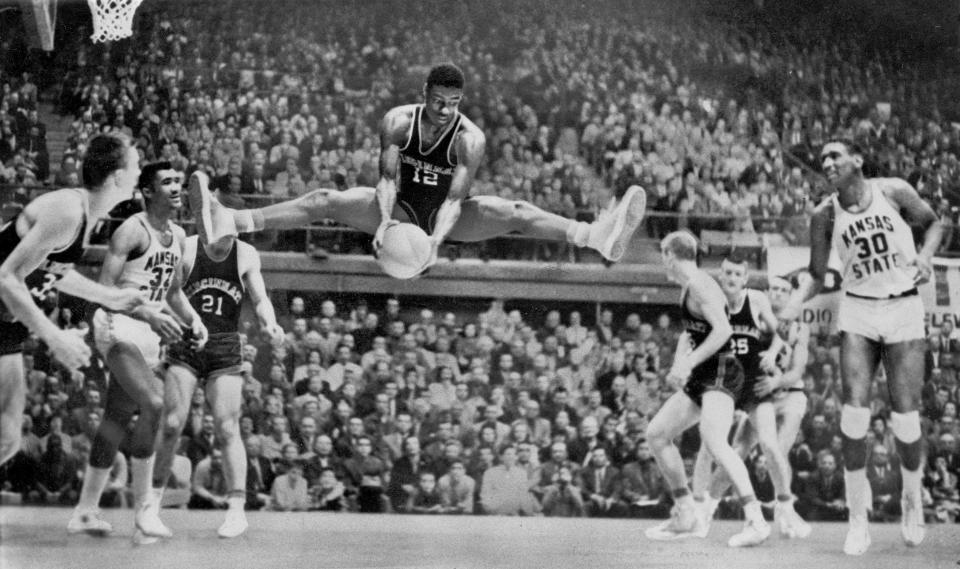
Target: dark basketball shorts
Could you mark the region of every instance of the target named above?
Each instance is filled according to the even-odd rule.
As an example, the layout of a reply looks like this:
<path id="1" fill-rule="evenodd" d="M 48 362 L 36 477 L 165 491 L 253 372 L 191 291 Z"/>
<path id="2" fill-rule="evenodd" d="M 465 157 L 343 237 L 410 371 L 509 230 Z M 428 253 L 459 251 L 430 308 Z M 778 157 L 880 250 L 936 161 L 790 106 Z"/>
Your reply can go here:
<path id="1" fill-rule="evenodd" d="M 233 374 L 239 374 L 242 361 L 242 346 L 239 334 L 233 333 L 211 334 L 206 344 L 202 350 L 196 351 L 190 346 L 190 332 L 186 332 L 182 341 L 170 346 L 167 356 L 168 365 L 177 365 L 187 368 L 200 379 L 211 379 L 220 375 Z"/>
<path id="2" fill-rule="evenodd" d="M 741 399 L 744 387 L 744 382 L 741 364 L 732 353 L 722 353 L 712 357 L 693 369 L 690 377 L 683 389 L 686 394 L 698 405 L 702 407 L 703 394 L 709 391 L 721 391 L 731 396 L 736 403 Z"/>
<path id="3" fill-rule="evenodd" d="M 24 348 L 24 343 L 29 336 L 29 331 L 24 325 L 18 322 L 14 322 L 0 321 L 0 356 L 16 354 L 22 352 Z"/>

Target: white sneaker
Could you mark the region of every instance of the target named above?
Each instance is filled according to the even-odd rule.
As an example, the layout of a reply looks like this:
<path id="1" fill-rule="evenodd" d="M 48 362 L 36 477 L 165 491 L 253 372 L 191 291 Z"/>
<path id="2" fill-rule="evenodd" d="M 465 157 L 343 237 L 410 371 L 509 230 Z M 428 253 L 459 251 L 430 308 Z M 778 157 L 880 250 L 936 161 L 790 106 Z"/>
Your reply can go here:
<path id="1" fill-rule="evenodd" d="M 901 527 L 901 534 L 907 546 L 914 547 L 921 544 L 925 536 L 925 525 L 922 504 L 919 497 L 908 495 L 905 491 L 901 504 L 902 508 Z"/>
<path id="2" fill-rule="evenodd" d="M 590 225 L 588 239 L 588 244 L 599 251 L 608 261 L 617 262 L 623 258 L 632 237 L 644 216 L 646 204 L 646 193 L 640 186 L 631 186 L 611 211 L 601 215 L 599 219 Z"/>
<path id="3" fill-rule="evenodd" d="M 147 500 L 139 509 L 135 515 L 135 523 L 136 529 L 143 533 L 145 536 L 159 538 L 169 538 L 173 536 L 172 531 L 159 519 L 159 503 L 154 500 Z"/>
<path id="4" fill-rule="evenodd" d="M 781 537 L 788 538 L 798 538 L 803 539 L 809 537 L 812 531 L 811 526 L 804 520 L 800 516 L 795 510 L 793 501 L 787 502 L 776 502 L 774 509 L 774 518 L 779 530 Z"/>
<path id="5" fill-rule="evenodd" d="M 685 506 L 675 505 L 671 512 L 671 517 L 667 520 L 653 527 L 646 530 L 645 534 L 648 539 L 659 541 L 669 541 L 693 537 L 697 537 L 695 531 L 697 528 L 697 514 L 695 506 Z"/>
<path id="6" fill-rule="evenodd" d="M 67 526 L 67 530 L 69 534 L 84 533 L 101 537 L 112 533 L 113 529 L 111 524 L 100 518 L 101 513 L 99 509 L 89 510 L 83 510 L 75 509 L 73 514 Z"/>
<path id="7" fill-rule="evenodd" d="M 728 547 L 749 547 L 758 545 L 764 542 L 769 536 L 771 532 L 770 526 L 764 519 L 757 522 L 749 521 L 745 523 L 743 530 L 730 538 L 728 542 Z"/>
<path id="8" fill-rule="evenodd" d="M 248 523 L 245 516 L 244 510 L 240 508 L 232 508 L 227 510 L 225 520 L 218 530 L 218 536 L 222 538 L 232 538 L 237 537 L 244 533 L 248 527 Z"/>
<path id="9" fill-rule="evenodd" d="M 203 171 L 197 171 L 191 175 L 188 188 L 188 200 L 195 219 L 197 234 L 202 243 L 213 243 L 224 237 L 237 234 L 236 223 L 232 211 L 222 205 L 213 197 L 208 188 L 209 182 L 208 176 Z"/>
<path id="10" fill-rule="evenodd" d="M 700 538 L 706 538 L 709 533 L 711 527 L 711 523 L 718 505 L 719 501 L 712 498 L 707 498 L 702 502 L 695 502 L 696 514 L 696 523 L 693 532 L 694 536 Z"/>
<path id="11" fill-rule="evenodd" d="M 871 539 L 869 533 L 868 521 L 866 516 L 854 515 L 850 516 L 849 527 L 843 549 L 845 554 L 850 555 L 861 555 L 865 553 L 871 544 Z"/>

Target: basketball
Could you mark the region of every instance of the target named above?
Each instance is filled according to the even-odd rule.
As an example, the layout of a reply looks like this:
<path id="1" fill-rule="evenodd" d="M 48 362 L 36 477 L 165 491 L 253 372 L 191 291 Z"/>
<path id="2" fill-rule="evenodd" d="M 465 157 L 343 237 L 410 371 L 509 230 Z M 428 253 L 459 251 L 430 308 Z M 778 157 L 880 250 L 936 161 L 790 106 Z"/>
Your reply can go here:
<path id="1" fill-rule="evenodd" d="M 378 263 L 386 274 L 397 279 L 408 279 L 412 278 L 420 273 L 429 259 L 431 247 L 430 238 L 419 226 L 409 223 L 400 223 L 388 227 L 385 232 L 381 249 L 379 253 Z"/>

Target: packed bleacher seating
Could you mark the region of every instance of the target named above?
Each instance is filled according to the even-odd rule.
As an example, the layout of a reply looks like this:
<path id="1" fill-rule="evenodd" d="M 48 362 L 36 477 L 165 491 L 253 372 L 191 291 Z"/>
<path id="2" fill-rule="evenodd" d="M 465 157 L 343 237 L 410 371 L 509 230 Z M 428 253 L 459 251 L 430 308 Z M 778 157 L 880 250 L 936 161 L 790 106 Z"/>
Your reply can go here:
<path id="1" fill-rule="evenodd" d="M 924 63 L 894 44 L 865 55 L 860 30 L 839 39 L 817 22 L 799 20 L 788 32 L 774 20 L 673 12 L 654 2 L 406 2 L 402 11 L 384 14 L 355 3 L 278 1 L 270 11 L 248 0 L 178 2 L 157 0 L 143 5 L 134 40 L 92 47 L 79 32 L 55 56 L 59 80 L 44 87 L 71 120 L 67 150 L 53 165 L 37 110 L 41 90 L 30 73 L 0 75 L 0 184 L 5 218 L 26 202 L 33 188 L 80 183 L 78 159 L 92 133 L 122 129 L 136 138 L 144 159 L 168 159 L 185 172 L 208 171 L 223 200 L 250 207 L 317 189 L 375 184 L 378 158 L 377 121 L 391 105 L 418 101 L 423 71 L 438 59 L 452 59 L 467 71 L 468 94 L 463 111 L 487 132 L 487 158 L 472 192 L 526 199 L 547 210 L 590 220 L 616 192 L 639 182 L 652 196 L 645 232 L 653 240 L 680 226 L 702 235 L 772 234 L 802 245 L 810 208 L 824 191 L 815 166 L 820 145 L 833 136 L 853 138 L 870 151 L 872 172 L 908 179 L 951 225 L 960 206 L 956 72 L 919 76 Z M 538 313 L 528 304 L 495 302 L 483 313 L 450 312 L 440 303 L 415 310 L 381 297 L 340 305 L 312 294 L 289 298 L 286 345 L 273 348 L 247 329 L 243 432 L 249 459 L 248 508 L 474 514 L 665 516 L 671 500 L 643 437 L 646 424 L 675 386 L 665 380 L 678 330 L 670 315 L 639 308 L 631 315 Z M 22 452 L 2 469 L 3 491 L 31 503 L 74 502 L 90 441 L 102 414 L 105 379 L 101 363 L 68 378 L 37 345 L 27 357 L 30 391 Z M 960 337 L 948 323 L 931 331 L 923 409 L 927 455 L 925 504 L 929 520 L 958 522 Z M 838 357 L 835 337 L 813 340 L 806 382 L 810 410 L 790 458 L 804 514 L 826 520 L 844 513 L 827 509 L 814 479 L 840 467 Z M 189 507 L 221 507 L 223 499 L 201 391 L 197 392 L 174 481 Z M 896 471 L 897 450 L 886 424 L 889 403 L 880 377 L 874 387 L 870 464 L 879 472 Z M 529 259 L 574 258 L 567 248 L 500 240 L 485 246 L 484 254 Z M 877 478 L 874 493 L 876 519 L 896 519 L 898 482 Z M 313 244 L 345 252 L 365 249 L 367 240 L 317 233 Z M 124 505 L 127 465 L 120 457 L 107 497 L 110 505 Z M 587 472 L 609 464 L 619 471 L 618 484 L 596 489 Z M 303 236 L 275 235 L 265 248 L 304 248 Z M 767 480 L 763 458 L 752 456 L 750 466 L 754 480 Z M 684 437 L 684 457 L 696 455 L 697 437 Z M 65 325 L 81 325 L 64 309 L 53 315 Z M 960 234 L 951 234 L 942 250 L 957 250 Z"/>

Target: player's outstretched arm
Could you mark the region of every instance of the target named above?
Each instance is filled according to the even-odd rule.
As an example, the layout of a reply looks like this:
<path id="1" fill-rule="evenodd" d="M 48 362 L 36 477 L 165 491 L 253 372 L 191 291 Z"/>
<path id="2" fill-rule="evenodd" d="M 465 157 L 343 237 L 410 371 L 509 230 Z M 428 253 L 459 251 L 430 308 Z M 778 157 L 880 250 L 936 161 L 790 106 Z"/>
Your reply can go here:
<path id="1" fill-rule="evenodd" d="M 756 306 L 759 319 L 766 329 L 772 332 L 773 336 L 771 344 L 762 354 L 761 367 L 767 371 L 773 371 L 776 366 L 777 355 L 785 348 L 786 344 L 779 331 L 779 323 L 767 296 L 758 292 L 755 294 L 751 294 L 751 306 Z"/>
<path id="2" fill-rule="evenodd" d="M 259 322 L 260 328 L 268 334 L 273 342 L 278 343 L 282 342 L 285 337 L 284 332 L 277 322 L 274 308 L 266 291 L 265 283 L 262 275 L 260 258 L 256 250 L 247 243 L 238 242 L 238 262 L 248 295 L 249 295 Z"/>
<path id="3" fill-rule="evenodd" d="M 812 298 L 822 290 L 827 271 L 831 246 L 832 222 L 832 204 L 829 200 L 817 208 L 811 218 L 810 234 L 811 246 L 811 257 L 808 271 L 798 275 L 798 285 L 787 304 L 781 311 L 781 317 L 785 320 L 793 320 L 799 318 L 802 308 L 802 304 Z"/>
<path id="4" fill-rule="evenodd" d="M 55 358 L 71 370 L 84 366 L 88 362 L 91 351 L 80 336 L 60 330 L 35 303 L 25 281 L 28 275 L 38 268 L 55 248 L 65 245 L 73 238 L 81 221 L 79 203 L 77 208 L 65 207 L 46 207 L 41 214 L 36 214 L 33 224 L 15 248 L 0 265 L 0 299 L 15 318 L 34 333 L 49 346 Z M 48 279 L 58 280 L 64 275 L 48 272 Z M 28 205 L 27 216 L 33 213 Z"/>
<path id="5" fill-rule="evenodd" d="M 375 190 L 375 194 L 381 218 L 380 224 L 374 235 L 373 243 L 374 253 L 377 254 L 382 245 L 384 232 L 389 225 L 398 222 L 391 217 L 397 198 L 396 178 L 398 173 L 399 151 L 400 141 L 404 138 L 412 120 L 410 106 L 394 108 L 387 112 L 381 122 L 380 129 L 380 139 L 381 151 L 379 161 L 379 180 Z"/>
<path id="6" fill-rule="evenodd" d="M 732 334 L 732 328 L 725 312 L 726 300 L 720 287 L 712 278 L 707 276 L 698 278 L 690 284 L 689 291 L 692 303 L 697 306 L 704 319 L 711 325 L 711 331 L 700 345 L 691 351 L 688 357 L 688 364 L 691 369 L 696 367 L 724 348 Z"/>

